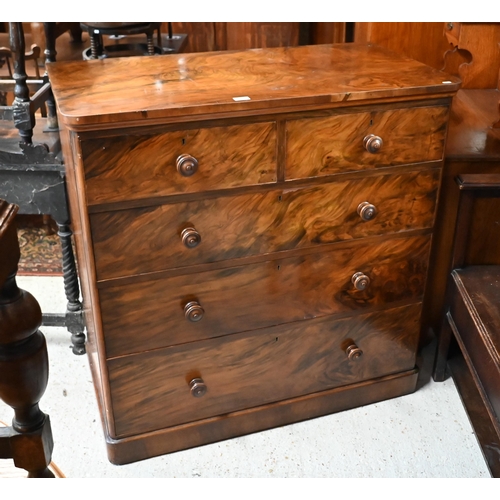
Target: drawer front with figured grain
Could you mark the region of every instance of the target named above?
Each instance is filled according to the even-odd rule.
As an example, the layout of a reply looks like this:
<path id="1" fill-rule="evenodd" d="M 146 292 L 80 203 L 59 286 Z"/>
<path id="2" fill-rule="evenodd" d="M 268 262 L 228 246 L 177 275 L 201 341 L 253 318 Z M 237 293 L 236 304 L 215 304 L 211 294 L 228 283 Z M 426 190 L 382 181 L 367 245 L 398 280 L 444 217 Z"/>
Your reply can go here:
<path id="1" fill-rule="evenodd" d="M 271 122 L 184 130 L 152 135 L 128 135 L 81 140 L 88 205 L 106 203 L 144 199 L 169 195 L 276 182 L 276 124 Z"/>
<path id="2" fill-rule="evenodd" d="M 432 227 L 440 174 L 438 168 L 426 171 L 416 171 L 399 175 L 387 175 L 330 183 L 310 188 L 300 188 L 232 196 L 145 208 L 91 214 L 91 226 L 96 262 L 97 276 L 99 280 L 244 257 L 316 246 L 346 240 Z"/>
<path id="3" fill-rule="evenodd" d="M 173 277 L 140 283 L 103 287 L 99 292 L 107 358 L 178 344 L 322 316 L 341 313 L 348 314 L 401 301 L 414 302 L 420 300 L 423 295 L 430 243 L 430 235 L 407 238 L 396 238 L 376 243 L 351 242 L 329 251 Z"/>
<path id="4" fill-rule="evenodd" d="M 407 370 L 413 369 L 418 338 L 420 303 L 390 310 L 361 315 L 354 319 L 321 318 L 298 324 L 287 325 L 169 348 L 108 360 L 110 387 L 117 437 L 142 433 L 317 392 Z"/>
<path id="5" fill-rule="evenodd" d="M 286 162 L 286 180 L 320 176 L 421 162 L 442 160 L 448 112 L 448 107 L 417 107 L 413 108 L 336 115 L 324 118 L 315 118 L 295 120 L 287 122 Z"/>

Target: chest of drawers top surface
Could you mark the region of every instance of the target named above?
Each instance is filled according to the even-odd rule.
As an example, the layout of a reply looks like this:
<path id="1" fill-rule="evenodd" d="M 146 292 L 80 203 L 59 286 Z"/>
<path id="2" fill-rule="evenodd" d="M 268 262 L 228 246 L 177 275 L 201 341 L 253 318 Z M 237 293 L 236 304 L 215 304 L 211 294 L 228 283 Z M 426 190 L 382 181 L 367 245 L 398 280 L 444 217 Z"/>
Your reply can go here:
<path id="1" fill-rule="evenodd" d="M 215 116 L 230 113 L 243 115 L 307 107 L 311 108 L 373 99 L 443 94 L 455 92 L 459 85 L 459 80 L 413 60 L 398 56 L 380 47 L 353 43 L 250 50 L 234 52 L 216 52 L 170 55 L 161 57 L 111 58 L 102 60 L 49 63 L 48 72 L 59 109 L 60 119 L 71 128 L 152 120 L 186 120 L 206 115 Z"/>

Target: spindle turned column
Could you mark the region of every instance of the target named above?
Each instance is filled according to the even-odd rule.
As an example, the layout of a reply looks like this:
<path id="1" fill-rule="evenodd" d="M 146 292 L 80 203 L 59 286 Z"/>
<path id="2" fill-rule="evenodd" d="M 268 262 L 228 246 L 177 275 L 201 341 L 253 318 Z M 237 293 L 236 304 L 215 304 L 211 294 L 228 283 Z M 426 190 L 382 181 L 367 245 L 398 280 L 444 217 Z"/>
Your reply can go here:
<path id="1" fill-rule="evenodd" d="M 14 220 L 18 207 L 0 199 L 0 388 L 0 398 L 15 410 L 11 427 L 0 428 L 0 458 L 13 458 L 15 466 L 28 471 L 28 477 L 55 477 L 48 467 L 51 460 L 53 441 L 49 417 L 40 410 L 39 402 L 45 391 L 48 380 L 48 358 L 45 337 L 38 329 L 41 324 L 42 316 L 39 304 L 31 294 L 19 288 L 16 283 L 16 275 L 20 253 L 19 245 Z"/>

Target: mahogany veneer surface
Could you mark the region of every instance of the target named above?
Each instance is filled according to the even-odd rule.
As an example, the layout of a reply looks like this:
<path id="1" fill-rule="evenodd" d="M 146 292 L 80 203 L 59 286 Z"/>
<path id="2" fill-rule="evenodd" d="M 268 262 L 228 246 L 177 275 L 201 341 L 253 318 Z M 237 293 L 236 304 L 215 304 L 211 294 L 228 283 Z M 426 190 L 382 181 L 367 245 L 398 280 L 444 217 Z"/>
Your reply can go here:
<path id="1" fill-rule="evenodd" d="M 49 64 L 49 73 L 58 106 L 88 330 L 88 351 L 103 419 L 109 458 L 114 463 L 125 463 L 395 397 L 415 390 L 417 346 L 450 104 L 459 80 L 371 45 L 341 44 Z M 188 176 L 178 162 L 190 154 Z M 365 140 L 375 136 L 376 148 L 370 152 Z"/>
<path id="2" fill-rule="evenodd" d="M 58 106 L 63 121 L 76 127 L 159 118 L 186 121 L 190 121 L 195 115 L 224 113 L 258 114 L 288 105 L 315 106 L 383 98 L 424 96 L 457 91 L 459 79 L 376 46 L 353 43 L 249 50 L 245 51 L 170 55 L 160 58 L 111 58 L 85 62 L 55 63 L 50 69 L 51 84 L 58 97 Z M 250 100 L 234 101 L 247 96 Z"/>

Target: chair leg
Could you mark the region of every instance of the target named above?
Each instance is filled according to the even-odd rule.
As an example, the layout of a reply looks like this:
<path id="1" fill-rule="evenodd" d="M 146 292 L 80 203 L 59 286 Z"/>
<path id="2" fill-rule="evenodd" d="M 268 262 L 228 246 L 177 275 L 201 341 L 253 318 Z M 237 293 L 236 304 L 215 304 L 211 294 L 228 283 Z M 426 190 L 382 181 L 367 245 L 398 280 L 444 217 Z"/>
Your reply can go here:
<path id="1" fill-rule="evenodd" d="M 82 305 L 80 301 L 80 293 L 78 277 L 72 244 L 72 232 L 68 223 L 61 223 L 57 222 L 58 228 L 58 234 L 60 238 L 62 250 L 63 270 L 64 287 L 67 300 L 66 322 L 66 326 L 71 336 L 73 354 L 81 355 L 86 353 L 84 328 L 83 311 Z"/>
<path id="2" fill-rule="evenodd" d="M 76 23 L 71 23 L 69 31 L 70 31 L 70 39 L 71 43 L 82 43 L 82 29 L 80 26 L 80 24 L 75 22 Z"/>
<path id="3" fill-rule="evenodd" d="M 100 34 L 96 33 L 92 30 L 89 32 L 90 38 L 91 59 L 97 59 L 102 55 L 103 51 L 103 45 L 102 40 Z"/>
<path id="4" fill-rule="evenodd" d="M 453 332 L 448 320 L 448 314 L 446 314 L 439 333 L 434 365 L 433 376 L 434 381 L 441 382 L 445 380 L 446 374 L 447 363 L 450 345 Z"/>
<path id="5" fill-rule="evenodd" d="M 153 38 L 154 34 L 151 32 L 152 33 L 147 33 L 147 45 L 148 55 L 155 55 L 155 48 Z"/>
<path id="6" fill-rule="evenodd" d="M 55 47 L 56 39 L 56 23 L 52 22 L 53 23 L 44 23 L 44 27 L 46 40 L 46 48 L 44 54 L 46 63 L 56 62 L 56 51 Z M 51 93 L 50 97 L 47 101 L 47 120 L 48 130 L 54 131 L 58 130 L 58 124 L 55 101 Z M 48 83 L 48 74 L 46 69 L 44 76 L 44 80 Z"/>
<path id="7" fill-rule="evenodd" d="M 31 106 L 30 93 L 27 83 L 27 76 L 25 66 L 25 44 L 24 33 L 22 23 L 11 22 L 9 25 L 9 32 L 10 48 L 13 54 L 13 76 L 15 81 L 14 94 L 14 126 L 18 129 L 22 144 L 32 144 L 33 129 L 35 125 L 35 117 Z"/>

